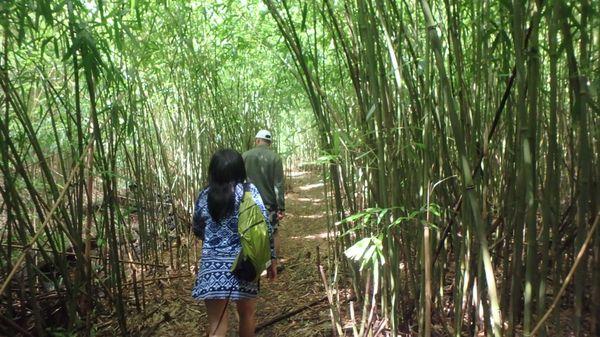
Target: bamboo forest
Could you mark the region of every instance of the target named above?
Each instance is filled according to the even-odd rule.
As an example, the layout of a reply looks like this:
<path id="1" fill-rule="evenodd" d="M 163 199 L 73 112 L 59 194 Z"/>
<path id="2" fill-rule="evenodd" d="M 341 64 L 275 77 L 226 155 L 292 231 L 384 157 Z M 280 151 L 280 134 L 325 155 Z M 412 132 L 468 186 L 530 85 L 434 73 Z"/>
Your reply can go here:
<path id="1" fill-rule="evenodd" d="M 600 336 L 600 0 L 578 0 L 0 0 L 0 336 L 237 336 L 271 336 L 432 337 Z M 242 334 L 241 306 L 228 298 L 219 320 L 230 321 L 225 335 L 209 330 L 209 303 L 192 297 L 206 243 L 194 234 L 194 211 L 199 193 L 211 183 L 209 162 L 220 148 L 246 153 L 259 144 L 258 130 L 269 130 L 268 150 L 277 154 L 282 161 L 286 207 L 277 229 L 277 277 L 261 277 L 251 334 Z"/>

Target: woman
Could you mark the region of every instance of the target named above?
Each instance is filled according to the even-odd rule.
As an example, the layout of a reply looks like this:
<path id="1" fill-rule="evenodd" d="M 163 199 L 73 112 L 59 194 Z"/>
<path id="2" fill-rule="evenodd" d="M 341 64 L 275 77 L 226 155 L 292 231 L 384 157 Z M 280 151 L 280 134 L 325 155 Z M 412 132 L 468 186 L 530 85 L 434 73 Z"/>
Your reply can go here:
<path id="1" fill-rule="evenodd" d="M 229 301 L 236 301 L 239 318 L 239 336 L 246 337 L 254 336 L 256 297 L 258 293 L 258 283 L 239 280 L 230 271 L 235 258 L 242 248 L 238 232 L 238 209 L 245 191 L 250 191 L 255 202 L 260 208 L 266 220 L 268 214 L 256 187 L 251 184 L 245 184 L 246 172 L 242 156 L 234 150 L 224 149 L 216 152 L 211 159 L 208 170 L 209 184 L 200 194 L 195 204 L 193 223 L 194 234 L 203 240 L 202 255 L 195 285 L 191 295 L 196 299 L 205 301 L 210 325 L 209 336 L 226 336 L 228 323 L 226 311 Z M 272 266 L 266 271 L 270 280 L 276 278 L 276 271 L 274 250 L 271 248 Z M 273 247 L 271 226 L 268 220 L 271 237 L 271 247 Z"/>

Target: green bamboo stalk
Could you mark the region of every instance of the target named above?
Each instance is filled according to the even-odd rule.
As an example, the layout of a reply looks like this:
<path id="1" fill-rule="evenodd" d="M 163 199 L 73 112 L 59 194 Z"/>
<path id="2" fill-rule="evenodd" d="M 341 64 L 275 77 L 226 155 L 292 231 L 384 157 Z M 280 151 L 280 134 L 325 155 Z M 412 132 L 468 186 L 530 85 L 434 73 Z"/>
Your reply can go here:
<path id="1" fill-rule="evenodd" d="M 559 198 L 559 180 L 560 176 L 557 169 L 558 146 L 557 141 L 557 124 L 558 102 L 557 92 L 558 88 L 557 79 L 557 54 L 556 50 L 557 46 L 557 6 L 552 3 L 546 17 L 548 24 L 548 44 L 550 52 L 549 55 L 549 75 L 550 79 L 549 106 L 549 125 L 547 138 L 548 140 L 548 145 L 546 161 L 546 180 L 544 184 L 544 193 L 547 197 L 542 200 L 542 213 L 544 224 L 541 240 L 542 242 L 540 249 L 541 252 L 550 251 L 549 254 L 544 253 L 540 271 L 537 313 L 545 312 L 546 286 L 546 276 L 550 269 L 549 262 L 551 256 L 557 256 L 555 249 L 559 241 L 558 224 L 557 219 L 560 207 Z M 552 289 L 558 288 L 558 282 L 554 281 L 551 283 Z M 540 336 L 546 336 L 547 332 L 547 328 L 540 331 Z M 550 234 L 553 246 L 550 250 Z"/>
<path id="2" fill-rule="evenodd" d="M 537 26 L 533 26 L 530 36 L 529 47 L 527 80 L 528 100 L 528 110 L 527 133 L 526 138 L 528 145 L 528 150 L 525 152 L 528 178 L 526 189 L 527 206 L 526 223 L 527 227 L 526 232 L 527 233 L 526 240 L 527 247 L 526 252 L 526 266 L 525 281 L 523 333 L 527 336 L 531 330 L 532 319 L 534 311 L 534 305 L 533 301 L 537 296 L 538 286 L 539 280 L 537 276 L 539 272 L 537 258 L 538 254 L 537 239 L 537 208 L 538 204 L 536 191 L 537 181 L 537 131 L 538 109 L 539 100 L 538 95 L 539 72 L 540 64 L 538 50 L 538 31 Z M 534 2 L 534 15 L 536 15 L 541 2 Z"/>
<path id="3" fill-rule="evenodd" d="M 473 218 L 479 241 L 481 257 L 483 260 L 489 299 L 491 303 L 492 311 L 494 335 L 501 336 L 501 318 L 497 295 L 495 279 L 485 231 L 483 223 L 480 218 L 480 214 L 479 206 L 474 191 L 474 187 L 470 167 L 464 146 L 464 140 L 455 110 L 455 105 L 446 73 L 441 52 L 441 43 L 436 30 L 436 26 L 427 1 L 422 0 L 421 5 L 428 29 L 428 34 L 436 59 L 437 66 L 442 82 L 442 87 L 445 88 L 445 98 L 446 108 L 450 118 L 459 154 L 459 158 L 465 192 L 470 208 L 470 216 Z"/>

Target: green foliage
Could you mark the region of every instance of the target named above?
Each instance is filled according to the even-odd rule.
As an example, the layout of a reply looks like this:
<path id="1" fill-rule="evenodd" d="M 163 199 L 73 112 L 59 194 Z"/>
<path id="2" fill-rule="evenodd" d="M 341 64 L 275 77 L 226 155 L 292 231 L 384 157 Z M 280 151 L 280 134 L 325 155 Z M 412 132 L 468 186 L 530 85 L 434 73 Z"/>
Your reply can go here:
<path id="1" fill-rule="evenodd" d="M 383 246 L 381 237 L 368 237 L 360 240 L 345 250 L 344 253 L 346 257 L 360 264 L 360 270 L 367 269 L 373 271 L 375 279 L 379 277 L 379 268 L 385 266 L 385 258 L 383 252 Z"/>

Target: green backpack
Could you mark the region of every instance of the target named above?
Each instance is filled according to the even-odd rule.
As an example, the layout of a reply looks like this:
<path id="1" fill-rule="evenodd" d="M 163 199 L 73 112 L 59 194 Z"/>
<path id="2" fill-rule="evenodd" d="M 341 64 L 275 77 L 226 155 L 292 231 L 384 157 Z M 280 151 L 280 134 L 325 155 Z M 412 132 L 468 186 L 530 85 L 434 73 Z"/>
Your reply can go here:
<path id="1" fill-rule="evenodd" d="M 259 279 L 262 272 L 270 266 L 271 262 L 270 237 L 268 225 L 259 206 L 255 203 L 251 193 L 245 190 L 239 209 L 238 230 L 242 247 L 232 266 L 231 271 L 238 279 L 251 282 Z"/>

